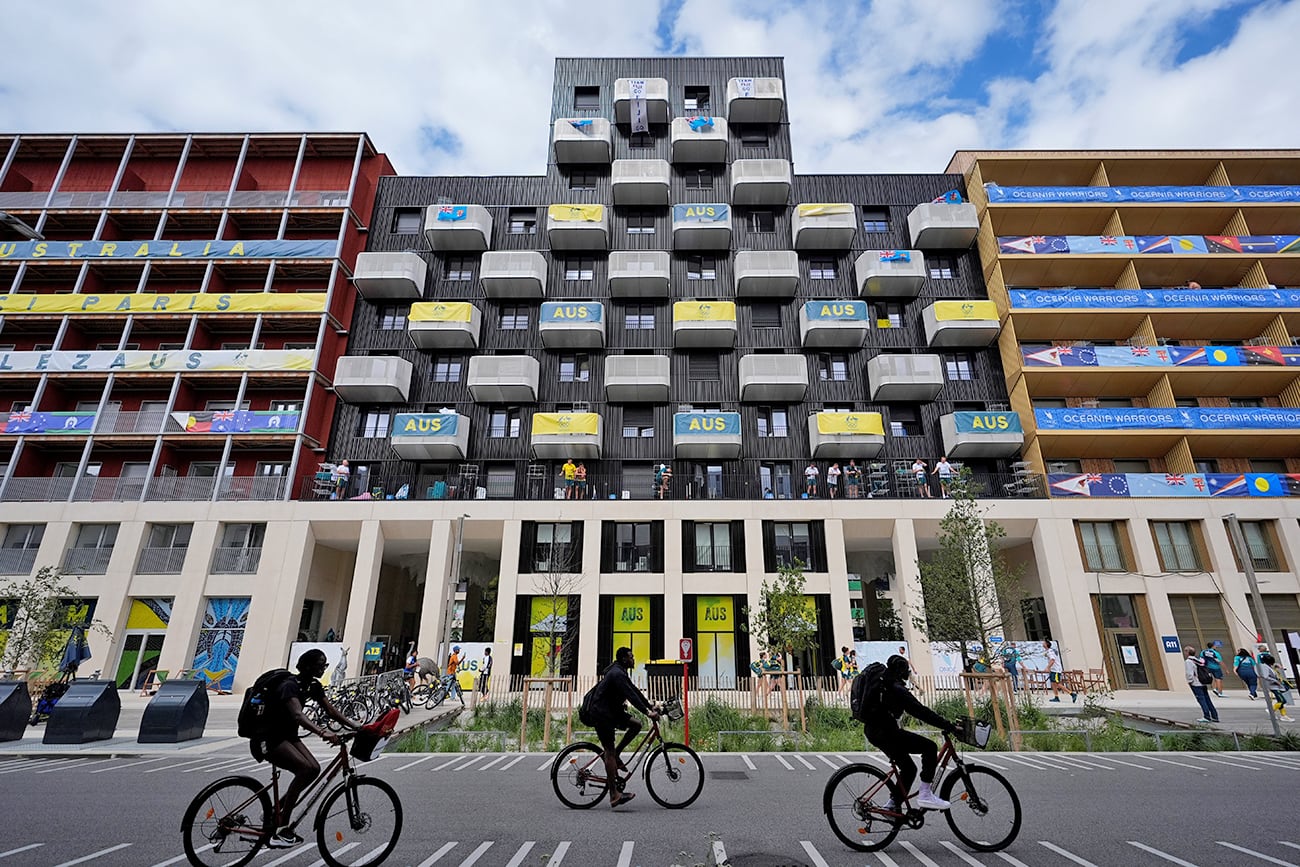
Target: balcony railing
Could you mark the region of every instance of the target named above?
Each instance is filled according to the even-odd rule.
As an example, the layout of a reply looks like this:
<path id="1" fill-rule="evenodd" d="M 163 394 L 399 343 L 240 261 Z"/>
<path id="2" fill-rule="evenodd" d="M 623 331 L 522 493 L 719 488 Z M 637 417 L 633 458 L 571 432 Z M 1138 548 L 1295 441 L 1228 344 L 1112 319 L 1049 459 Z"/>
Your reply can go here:
<path id="1" fill-rule="evenodd" d="M 66 501 L 71 494 L 74 480 L 70 478 L 28 477 L 12 477 L 4 488 L 2 500 L 6 502 L 57 502 Z"/>
<path id="2" fill-rule="evenodd" d="M 711 546 L 697 546 L 694 567 L 694 572 L 708 571 L 731 572 L 733 567 L 730 546 L 719 545 Z"/>
<path id="3" fill-rule="evenodd" d="M 15 549 L 0 549 L 0 574 L 7 575 L 25 575 L 31 573 L 37 553 L 37 548 L 25 549 L 13 548 Z"/>
<path id="4" fill-rule="evenodd" d="M 252 574 L 257 571 L 262 551 L 262 547 L 219 547 L 215 549 L 210 570 L 210 574 Z"/>
<path id="5" fill-rule="evenodd" d="M 51 208 L 122 208 L 145 209 L 169 208 L 174 209 L 212 209 L 226 207 L 228 191 L 200 190 L 178 191 L 172 194 L 165 190 L 143 191 L 122 190 L 111 195 L 105 191 L 67 191 L 55 193 L 50 204 Z M 235 192 L 229 199 L 231 208 L 344 207 L 348 206 L 348 192 L 344 190 L 306 190 L 293 192 L 252 190 Z M 48 191 L 0 193 L 0 209 L 42 209 L 50 195 Z"/>
<path id="6" fill-rule="evenodd" d="M 615 572 L 651 572 L 652 548 L 648 545 L 635 545 L 621 544 L 616 547 Z"/>
<path id="7" fill-rule="evenodd" d="M 187 552 L 187 548 L 161 547 L 147 547 L 142 549 L 136 570 L 137 574 L 179 574 L 182 570 Z"/>
<path id="8" fill-rule="evenodd" d="M 144 411 L 119 411 L 102 413 L 95 421 L 95 434 L 124 434 L 128 433 L 157 434 L 163 430 L 164 422 L 169 419 L 164 411 L 148 410 Z M 167 427 L 174 431 L 179 431 L 180 427 L 173 423 Z"/>
<path id="9" fill-rule="evenodd" d="M 85 477 L 75 483 L 71 478 L 17 477 L 10 479 L 0 498 L 4 502 L 57 502 L 70 500 L 95 502 L 138 501 L 144 493 L 146 501 L 203 501 L 212 499 L 216 479 L 209 477 L 196 478 L 182 477 L 127 478 L 111 477 Z M 289 489 L 287 480 L 282 477 L 243 476 L 223 478 L 218 500 L 265 501 L 282 499 Z"/>
<path id="10" fill-rule="evenodd" d="M 64 558 L 62 569 L 65 573 L 70 573 L 75 575 L 96 574 L 105 574 L 114 549 L 110 548 L 74 548 L 67 551 Z"/>
<path id="11" fill-rule="evenodd" d="M 1084 545 L 1085 570 L 1092 572 L 1128 572 L 1125 555 L 1123 549 L 1115 545 L 1101 544 Z"/>
<path id="12" fill-rule="evenodd" d="M 1158 549 L 1163 568 L 1167 571 L 1197 572 L 1202 571 L 1199 554 L 1195 546 L 1183 544 L 1159 544 Z"/>

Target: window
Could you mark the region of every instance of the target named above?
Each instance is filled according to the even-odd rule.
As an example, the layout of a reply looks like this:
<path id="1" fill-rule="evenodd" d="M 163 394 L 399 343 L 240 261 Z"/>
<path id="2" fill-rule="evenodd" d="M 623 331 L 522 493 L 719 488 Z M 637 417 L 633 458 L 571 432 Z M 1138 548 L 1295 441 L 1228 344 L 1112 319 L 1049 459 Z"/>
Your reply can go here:
<path id="1" fill-rule="evenodd" d="M 508 215 L 509 219 L 509 234 L 516 235 L 531 235 L 536 234 L 537 222 L 536 210 L 532 208 L 511 208 Z"/>
<path id="2" fill-rule="evenodd" d="M 746 126 L 740 132 L 740 137 L 741 145 L 745 147 L 758 148 L 767 148 L 769 143 L 768 131 L 762 127 L 758 127 Z"/>
<path id="3" fill-rule="evenodd" d="M 421 208 L 396 208 L 394 214 L 392 232 L 396 234 L 419 234 L 422 228 L 423 216 Z"/>
<path id="4" fill-rule="evenodd" d="M 0 548 L 0 574 L 9 575 L 24 575 L 30 573 L 33 567 L 36 555 L 42 541 L 45 524 L 12 524 L 7 527 L 2 548 Z"/>
<path id="5" fill-rule="evenodd" d="M 718 522 L 714 523 L 696 522 L 694 526 L 695 548 L 694 571 L 731 571 L 733 567 L 731 524 L 727 522 Z"/>
<path id="6" fill-rule="evenodd" d="M 1021 612 L 1025 630 L 1025 638 L 1030 641 L 1036 641 L 1051 640 L 1050 624 L 1047 615 L 1044 597 L 1031 597 L 1021 600 Z"/>
<path id="7" fill-rule="evenodd" d="M 778 463 L 764 463 L 760 465 L 760 485 L 764 498 L 770 490 L 774 499 L 789 499 L 793 497 L 793 471 L 791 465 L 785 462 Z"/>
<path id="8" fill-rule="evenodd" d="M 487 470 L 486 479 L 487 496 L 491 498 L 513 498 L 515 494 L 515 469 L 511 466 L 489 466 Z"/>
<path id="9" fill-rule="evenodd" d="M 817 357 L 818 361 L 818 371 L 819 379 L 823 381 L 847 381 L 848 356 L 844 354 L 819 353 Z"/>
<path id="10" fill-rule="evenodd" d="M 877 329 L 898 328 L 903 327 L 904 305 L 900 303 L 890 302 L 873 302 L 871 317 L 875 322 Z"/>
<path id="11" fill-rule="evenodd" d="M 574 91 L 574 108 L 576 112 L 591 111 L 598 111 L 600 107 L 600 86 L 575 86 Z"/>
<path id="12" fill-rule="evenodd" d="M 834 259 L 811 259 L 809 263 L 810 269 L 810 279 L 835 279 L 837 275 L 836 263 Z"/>
<path id="13" fill-rule="evenodd" d="M 183 566 L 192 530 L 192 524 L 154 524 L 150 528 L 147 544 L 141 551 L 137 569 L 139 574 L 179 574 Z"/>
<path id="14" fill-rule="evenodd" d="M 655 326 L 655 309 L 654 305 L 639 304 L 629 304 L 625 309 L 625 330 L 653 330 Z"/>
<path id="15" fill-rule="evenodd" d="M 720 359 L 718 355 L 705 353 L 696 353 L 688 355 L 688 380 L 693 381 L 720 381 Z"/>
<path id="16" fill-rule="evenodd" d="M 1268 521 L 1241 521 L 1240 526 L 1253 567 L 1256 571 L 1267 572 L 1283 571 L 1274 542 L 1273 529 Z M 1238 570 L 1242 569 L 1240 557 L 1234 546 L 1234 554 Z"/>
<path id="17" fill-rule="evenodd" d="M 530 308 L 522 305 L 505 305 L 500 308 L 500 330 L 525 330 L 529 328 L 530 314 Z"/>
<path id="18" fill-rule="evenodd" d="M 377 438 L 388 437 L 390 430 L 390 412 L 385 409 L 371 409 L 362 413 L 357 436 L 364 438 Z"/>
<path id="19" fill-rule="evenodd" d="M 1118 522 L 1079 522 L 1077 526 L 1082 547 L 1085 570 L 1093 572 L 1127 572 L 1126 557 L 1121 542 L 1123 529 Z"/>
<path id="20" fill-rule="evenodd" d="M 596 190 L 599 176 L 597 172 L 589 170 L 572 170 L 569 175 L 569 189 L 574 190 L 587 191 Z"/>
<path id="21" fill-rule="evenodd" d="M 632 407 L 624 407 L 623 414 L 623 438 L 653 438 L 654 432 L 653 407 Z"/>
<path id="22" fill-rule="evenodd" d="M 473 272 L 476 258 L 468 256 L 449 256 L 444 259 L 443 279 L 450 281 L 469 281 L 473 279 Z"/>
<path id="23" fill-rule="evenodd" d="M 655 144 L 654 136 L 648 132 L 636 132 L 629 135 L 629 147 L 633 149 L 646 149 L 653 148 Z"/>
<path id="24" fill-rule="evenodd" d="M 588 382 L 590 377 L 590 357 L 586 354 L 572 354 L 559 356 L 559 382 Z"/>
<path id="25" fill-rule="evenodd" d="M 910 406 L 895 406 L 888 409 L 890 432 L 893 437 L 901 437 L 922 436 L 922 431 L 918 408 Z"/>
<path id="26" fill-rule="evenodd" d="M 786 410 L 776 409 L 765 407 L 760 407 L 757 412 L 757 429 L 759 438 L 786 438 L 788 434 L 788 418 Z"/>
<path id="27" fill-rule="evenodd" d="M 1263 400 L 1256 398 L 1229 398 L 1229 406 L 1235 408 L 1260 408 L 1264 406 Z"/>
<path id="28" fill-rule="evenodd" d="M 435 356 L 433 363 L 433 382 L 456 383 L 461 381 L 463 359 L 459 357 L 445 356 Z"/>
<path id="29" fill-rule="evenodd" d="M 615 525 L 615 571 L 626 572 L 651 572 L 652 549 L 651 536 L 651 522 L 643 523 L 619 523 Z"/>
<path id="30" fill-rule="evenodd" d="M 862 224 L 864 232 L 871 233 L 882 233 L 888 231 L 888 209 L 874 208 L 863 206 L 861 210 L 862 214 Z"/>
<path id="31" fill-rule="evenodd" d="M 264 540 L 266 525 L 262 523 L 234 523 L 224 525 L 220 543 L 213 553 L 211 571 L 215 574 L 252 574 L 257 572 Z"/>
<path id="32" fill-rule="evenodd" d="M 751 325 L 755 328 L 779 328 L 781 324 L 781 315 L 782 305 L 774 303 L 756 303 L 751 305 Z"/>
<path id="33" fill-rule="evenodd" d="M 946 374 L 948 381 L 970 381 L 975 379 L 974 367 L 975 363 L 973 354 L 967 353 L 957 353 L 944 356 L 944 361 Z"/>
<path id="34" fill-rule="evenodd" d="M 1152 521 L 1151 526 L 1162 569 L 1169 572 L 1200 572 L 1202 568 L 1195 528 L 1191 522 L 1185 521 L 1168 522 L 1162 521 Z"/>
<path id="35" fill-rule="evenodd" d="M 501 408 L 491 410 L 489 421 L 489 438 L 518 438 L 520 431 L 520 410 L 516 408 Z"/>
<path id="36" fill-rule="evenodd" d="M 804 564 L 805 569 L 813 565 L 809 523 L 804 522 L 773 522 L 774 540 L 773 555 L 777 566 L 794 567 L 797 561 Z"/>
<path id="37" fill-rule="evenodd" d="M 711 280 L 716 279 L 716 261 L 713 257 L 701 256 L 692 256 L 687 258 L 687 280 Z"/>
<path id="38" fill-rule="evenodd" d="M 708 87 L 688 86 L 684 88 L 684 112 L 708 115 L 711 109 L 710 104 L 710 91 Z"/>
<path id="39" fill-rule="evenodd" d="M 407 326 L 407 316 L 409 308 L 403 305 L 393 305 L 386 304 L 376 307 L 378 328 L 382 330 L 405 330 Z"/>
<path id="40" fill-rule="evenodd" d="M 569 281 L 592 280 L 594 271 L 594 258 L 572 258 L 565 260 L 565 273 L 564 280 Z"/>
<path id="41" fill-rule="evenodd" d="M 712 190 L 714 182 L 714 177 L 712 169 L 704 167 L 683 170 L 683 175 L 685 179 L 685 185 L 687 189 L 705 189 Z"/>
<path id="42" fill-rule="evenodd" d="M 105 574 L 115 543 L 118 530 L 118 524 L 82 524 L 78 529 L 74 545 L 65 554 L 63 567 L 64 573 L 97 574 Z"/>
<path id="43" fill-rule="evenodd" d="M 1067 401 L 1063 398 L 1036 398 L 1033 399 L 1033 406 L 1037 409 L 1063 409 L 1067 407 Z"/>
<path id="44" fill-rule="evenodd" d="M 1285 460 L 1258 459 L 1252 459 L 1249 461 L 1251 472 L 1256 473 L 1280 473 L 1285 474 L 1288 472 Z"/>
<path id="45" fill-rule="evenodd" d="M 956 265 L 955 260 L 950 257 L 942 256 L 926 256 L 925 258 L 931 279 L 952 279 L 956 271 Z"/>
<path id="46" fill-rule="evenodd" d="M 533 572 L 576 572 L 581 570 L 581 552 L 578 546 L 573 545 L 572 525 L 568 523 L 536 523 L 535 528 L 535 539 L 532 551 Z"/>
<path id="47" fill-rule="evenodd" d="M 639 211 L 630 213 L 627 217 L 627 234 L 640 234 L 651 235 L 655 234 L 655 217 L 653 213 Z"/>
<path id="48" fill-rule="evenodd" d="M 754 233 L 775 233 L 775 212 L 768 210 L 755 210 L 748 213 L 746 217 L 746 222 L 749 232 Z"/>
<path id="49" fill-rule="evenodd" d="M 1080 460 L 1059 459 L 1047 462 L 1047 471 L 1050 473 L 1064 473 L 1077 474 L 1082 472 L 1082 464 Z"/>
<path id="50" fill-rule="evenodd" d="M 1113 461 L 1114 468 L 1113 472 L 1127 474 L 1127 473 L 1144 474 L 1150 472 L 1150 465 L 1148 461 L 1144 460 L 1124 460 L 1118 459 Z"/>

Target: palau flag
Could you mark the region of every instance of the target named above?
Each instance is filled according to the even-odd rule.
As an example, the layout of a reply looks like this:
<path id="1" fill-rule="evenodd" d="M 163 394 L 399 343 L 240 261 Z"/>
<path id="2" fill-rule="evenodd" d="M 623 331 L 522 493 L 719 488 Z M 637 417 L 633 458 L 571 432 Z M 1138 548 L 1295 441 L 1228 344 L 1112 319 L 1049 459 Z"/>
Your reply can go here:
<path id="1" fill-rule="evenodd" d="M 1249 496 L 1256 497 L 1279 497 L 1288 495 L 1286 488 L 1278 474 L 1247 474 L 1247 485 Z"/>

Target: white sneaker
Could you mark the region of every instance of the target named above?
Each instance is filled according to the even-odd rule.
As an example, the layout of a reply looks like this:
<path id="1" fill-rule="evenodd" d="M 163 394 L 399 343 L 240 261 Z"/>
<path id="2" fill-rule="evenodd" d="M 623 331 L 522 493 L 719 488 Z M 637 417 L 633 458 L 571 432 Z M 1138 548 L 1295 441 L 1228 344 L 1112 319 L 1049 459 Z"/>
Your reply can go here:
<path id="1" fill-rule="evenodd" d="M 937 810 L 948 810 L 951 805 L 948 801 L 942 799 L 936 795 L 928 784 L 922 784 L 919 790 L 917 802 L 919 808 Z"/>

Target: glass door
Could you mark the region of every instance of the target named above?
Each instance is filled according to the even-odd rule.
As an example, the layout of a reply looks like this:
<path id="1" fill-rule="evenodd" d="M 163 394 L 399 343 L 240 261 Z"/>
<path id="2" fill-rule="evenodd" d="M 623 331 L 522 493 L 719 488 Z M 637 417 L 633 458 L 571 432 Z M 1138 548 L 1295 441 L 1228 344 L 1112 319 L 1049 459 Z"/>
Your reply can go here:
<path id="1" fill-rule="evenodd" d="M 123 648 L 116 674 L 115 681 L 117 689 L 141 689 L 145 680 L 150 672 L 157 668 L 166 633 L 135 632 L 127 634 L 124 639 Z"/>
<path id="2" fill-rule="evenodd" d="M 1097 597 L 1103 633 L 1103 647 L 1112 683 L 1131 688 L 1149 688 L 1151 684 L 1144 659 L 1142 632 L 1145 628 L 1140 622 L 1137 607 L 1132 596 L 1101 596 Z"/>

